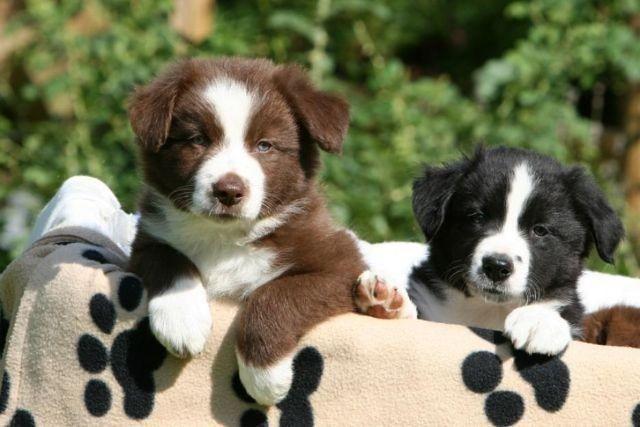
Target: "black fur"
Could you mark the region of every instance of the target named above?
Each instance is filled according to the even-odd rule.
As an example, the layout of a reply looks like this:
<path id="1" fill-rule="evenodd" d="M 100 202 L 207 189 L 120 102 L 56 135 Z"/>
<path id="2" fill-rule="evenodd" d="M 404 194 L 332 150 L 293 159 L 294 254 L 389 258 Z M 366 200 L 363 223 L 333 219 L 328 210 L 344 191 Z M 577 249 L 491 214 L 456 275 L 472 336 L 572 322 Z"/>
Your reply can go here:
<path id="1" fill-rule="evenodd" d="M 510 148 L 498 148 L 487 150 L 479 149 L 474 156 L 443 166 L 426 166 L 423 176 L 414 182 L 413 209 L 416 217 L 430 246 L 430 257 L 425 263 L 414 270 L 412 281 L 428 286 L 436 298 L 444 298 L 443 286 L 451 286 L 469 296 L 469 273 L 472 255 L 480 240 L 500 227 L 506 215 L 506 202 L 514 168 L 525 162 L 537 182 L 518 221 L 519 230 L 525 236 L 531 255 L 527 287 L 540 287 L 533 300 L 556 299 L 569 303 L 560 313 L 577 330 L 583 312 L 576 293 L 577 280 L 583 268 L 583 262 L 594 243 L 601 258 L 611 264 L 615 250 L 623 235 L 622 224 L 591 177 L 581 168 L 563 166 L 553 159 L 525 150 Z M 546 227 L 548 234 L 541 237 L 534 233 L 533 228 L 540 225 Z"/>

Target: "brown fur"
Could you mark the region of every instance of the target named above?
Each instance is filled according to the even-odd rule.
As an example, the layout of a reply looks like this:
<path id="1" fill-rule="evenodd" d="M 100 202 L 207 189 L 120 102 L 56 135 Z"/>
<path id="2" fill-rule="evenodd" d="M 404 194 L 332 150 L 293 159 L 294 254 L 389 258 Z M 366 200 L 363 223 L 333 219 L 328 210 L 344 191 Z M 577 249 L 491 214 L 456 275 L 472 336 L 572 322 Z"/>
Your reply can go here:
<path id="1" fill-rule="evenodd" d="M 173 278 L 181 276 L 186 277 L 190 276 L 199 277 L 199 272 L 196 266 L 186 257 L 178 251 L 168 245 L 158 241 L 154 238 L 143 231 L 138 231 L 132 251 L 137 256 L 132 256 L 129 267 L 130 271 L 135 272 L 138 276 L 142 278 L 147 289 L 153 289 L 159 291 L 164 290 L 171 286 Z M 147 284 L 153 284 L 151 287 Z"/>
<path id="2" fill-rule="evenodd" d="M 353 238 L 333 225 L 322 197 L 318 194 L 314 179 L 319 163 L 318 146 L 327 152 L 340 152 L 348 124 L 348 106 L 342 99 L 315 89 L 301 69 L 293 66 L 276 66 L 265 60 L 220 59 L 216 60 L 191 60 L 178 63 L 148 85 L 137 90 L 131 100 L 130 119 L 139 142 L 144 178 L 149 187 L 171 200 L 178 209 L 187 210 L 190 202 L 190 183 L 202 161 L 217 151 L 222 131 L 211 108 L 203 103 L 201 95 L 204 86 L 220 75 L 229 75 L 262 95 L 265 100 L 253 111 L 245 142 L 249 151 L 261 138 L 273 142 L 273 150 L 267 155 L 255 154 L 266 176 L 266 195 L 259 217 L 268 217 L 284 210 L 295 201 L 306 200 L 304 210 L 291 216 L 285 224 L 252 245 L 270 248 L 278 253 L 278 263 L 292 266 L 284 274 L 259 288 L 247 299 L 239 321 L 238 348 L 244 359 L 255 366 L 267 366 L 292 350 L 297 342 L 311 327 L 333 315 L 354 311 L 352 288 L 358 276 L 365 268 Z M 161 292 L 171 285 L 174 278 L 183 274 L 198 274 L 197 269 L 187 258 L 165 243 L 159 243 L 141 229 L 133 245 L 131 269 L 141 276 L 151 296 Z M 142 197 L 141 217 L 160 215 L 151 202 L 152 194 L 148 192 Z M 234 215 L 236 206 L 228 207 L 228 215 Z M 220 217 L 211 221 L 224 221 Z"/>
<path id="3" fill-rule="evenodd" d="M 266 366 L 292 350 L 298 341 L 309 329 L 331 316 L 355 310 L 352 290 L 357 277 L 365 268 L 363 261 L 359 259 L 353 239 L 344 231 L 334 229 L 321 199 L 314 197 L 313 205 L 309 206 L 306 215 L 296 217 L 265 239 L 262 244 L 279 248 L 283 263 L 293 263 L 294 267 L 281 277 L 257 289 L 248 299 L 241 314 L 237 345 L 240 352 L 258 366 Z"/>
<path id="4" fill-rule="evenodd" d="M 624 346 L 640 348 L 640 308 L 624 306 L 616 306 L 611 308 L 600 310 L 585 317 L 583 322 L 584 334 L 584 341 L 589 343 L 614 346 Z"/>

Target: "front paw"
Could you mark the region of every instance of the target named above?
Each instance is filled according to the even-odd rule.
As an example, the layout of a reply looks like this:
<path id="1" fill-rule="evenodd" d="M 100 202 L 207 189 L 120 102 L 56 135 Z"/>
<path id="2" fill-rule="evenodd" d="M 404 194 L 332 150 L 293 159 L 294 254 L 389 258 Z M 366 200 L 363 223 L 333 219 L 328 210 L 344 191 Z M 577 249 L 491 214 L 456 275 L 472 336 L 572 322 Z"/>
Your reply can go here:
<path id="1" fill-rule="evenodd" d="M 531 305 L 517 308 L 508 315 L 505 321 L 505 335 L 509 337 L 516 349 L 523 350 L 530 354 L 556 355 L 562 352 L 572 340 L 570 324 L 554 309 L 538 305 Z"/>
<path id="2" fill-rule="evenodd" d="M 150 328 L 157 339 L 169 352 L 178 357 L 182 358 L 195 356 L 201 353 L 204 349 L 212 324 L 211 314 L 205 289 L 199 280 L 192 278 L 180 278 L 172 286 L 164 292 L 151 298 L 149 302 L 149 310 Z"/>
<path id="3" fill-rule="evenodd" d="M 360 312 L 377 318 L 388 319 L 396 319 L 417 318 L 417 310 L 414 304 L 410 300 L 405 290 L 400 288 L 390 286 L 381 278 L 371 271 L 367 270 L 360 275 L 357 280 L 354 299 L 357 307 Z"/>
<path id="4" fill-rule="evenodd" d="M 293 375 L 293 358 L 288 356 L 269 366 L 263 367 L 258 367 L 247 361 L 236 351 L 239 370 L 239 377 L 248 394 L 254 398 L 259 404 L 267 406 L 275 405 L 284 399 L 287 395 L 291 387 Z"/>

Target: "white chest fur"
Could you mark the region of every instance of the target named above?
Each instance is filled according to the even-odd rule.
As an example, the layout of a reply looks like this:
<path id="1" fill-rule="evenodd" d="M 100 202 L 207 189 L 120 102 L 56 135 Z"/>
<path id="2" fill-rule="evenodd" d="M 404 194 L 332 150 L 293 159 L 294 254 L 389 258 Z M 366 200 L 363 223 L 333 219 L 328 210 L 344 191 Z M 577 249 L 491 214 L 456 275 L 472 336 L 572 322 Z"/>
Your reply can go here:
<path id="1" fill-rule="evenodd" d="M 204 285 L 210 298 L 227 297 L 238 299 L 244 298 L 260 286 L 274 279 L 286 271 L 287 267 L 276 264 L 277 252 L 271 249 L 256 246 L 246 241 L 246 236 L 256 227 L 243 224 L 221 224 L 170 208 L 163 210 L 164 216 L 163 220 L 143 219 L 142 225 L 146 231 L 159 240 L 166 242 L 189 258 L 199 270 Z"/>
<path id="2" fill-rule="evenodd" d="M 421 317 L 427 320 L 444 323 L 458 324 L 496 330 L 503 330 L 506 318 L 519 304 L 501 304 L 489 302 L 477 296 L 467 297 L 457 290 L 443 287 L 445 295 L 444 300 L 438 298 L 423 284 L 416 284 L 410 287 L 409 293 L 413 301 L 419 308 Z"/>
<path id="3" fill-rule="evenodd" d="M 244 298 L 260 286 L 279 276 L 285 269 L 275 267 L 277 253 L 271 250 L 263 248 L 256 248 L 250 245 L 236 245 L 234 241 L 228 241 L 223 242 L 216 239 L 220 236 L 212 236 L 212 241 L 202 245 L 200 249 L 195 249 L 186 242 L 174 242 L 175 246 L 192 260 L 199 270 L 210 298 L 225 296 L 237 298 Z"/>

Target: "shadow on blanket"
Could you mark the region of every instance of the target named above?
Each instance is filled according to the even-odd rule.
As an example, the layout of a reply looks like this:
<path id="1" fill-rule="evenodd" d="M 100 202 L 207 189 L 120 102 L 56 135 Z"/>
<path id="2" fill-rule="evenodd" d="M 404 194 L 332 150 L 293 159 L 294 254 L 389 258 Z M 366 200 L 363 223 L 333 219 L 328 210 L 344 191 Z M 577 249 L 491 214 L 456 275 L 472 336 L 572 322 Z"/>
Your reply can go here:
<path id="1" fill-rule="evenodd" d="M 337 317 L 314 329 L 301 343 L 294 362 L 294 382 L 289 396 L 275 408 L 260 407 L 246 394 L 238 377 L 233 345 L 237 307 L 224 302 L 212 302 L 213 330 L 207 349 L 200 358 L 184 361 L 171 357 L 149 332 L 145 295 L 137 278 L 122 270 L 126 258 L 112 242 L 85 230 L 67 229 L 46 237 L 7 268 L 0 282 L 2 366 L 4 372 L 0 394 L 0 418 L 18 425 L 65 425 L 141 423 L 183 425 L 398 425 L 555 424 L 640 425 L 640 350 L 575 343 L 558 359 L 513 352 L 504 337 L 498 332 L 414 320 L 384 321 L 353 314 Z"/>

